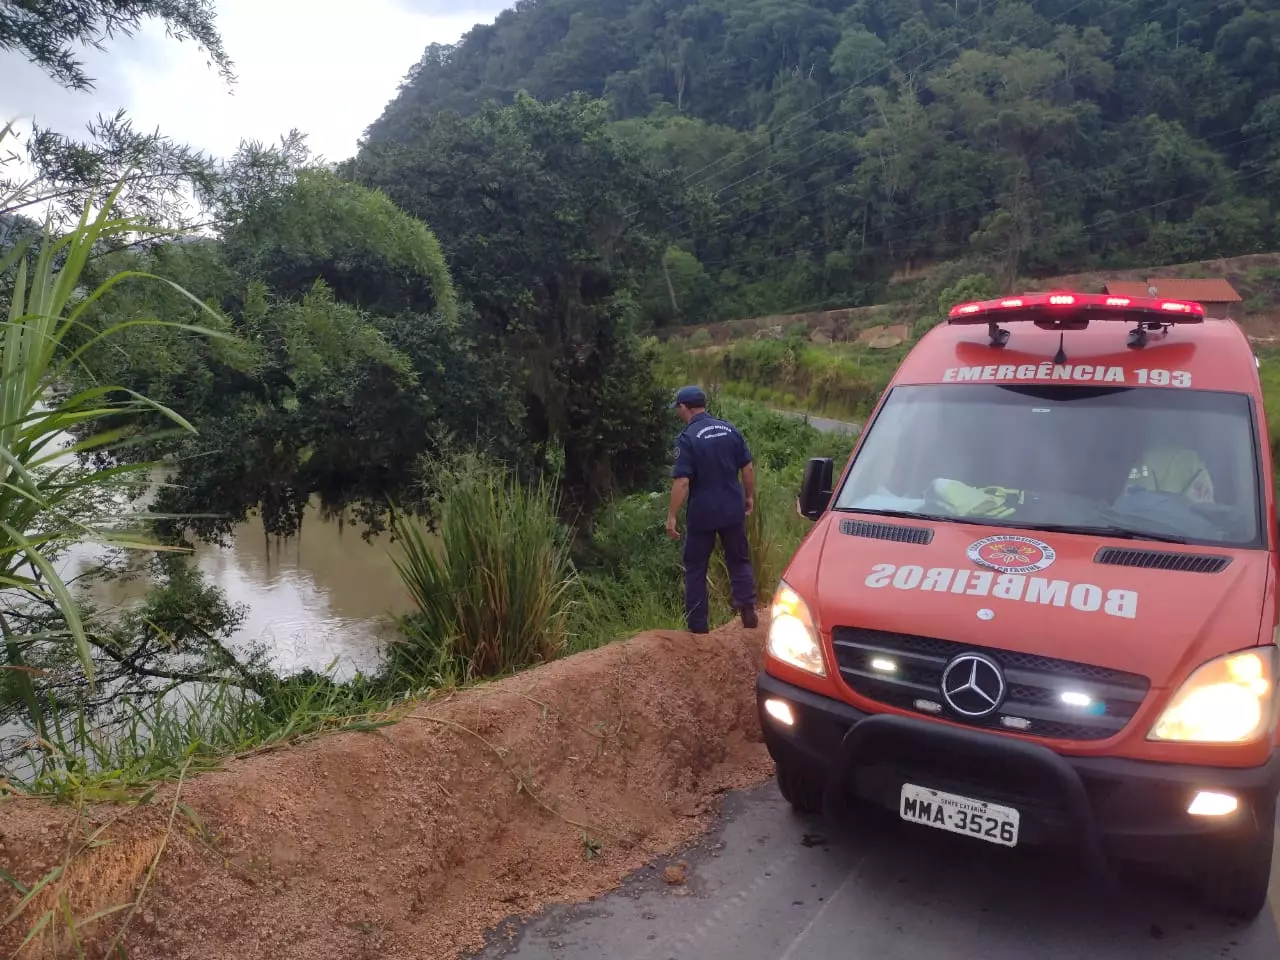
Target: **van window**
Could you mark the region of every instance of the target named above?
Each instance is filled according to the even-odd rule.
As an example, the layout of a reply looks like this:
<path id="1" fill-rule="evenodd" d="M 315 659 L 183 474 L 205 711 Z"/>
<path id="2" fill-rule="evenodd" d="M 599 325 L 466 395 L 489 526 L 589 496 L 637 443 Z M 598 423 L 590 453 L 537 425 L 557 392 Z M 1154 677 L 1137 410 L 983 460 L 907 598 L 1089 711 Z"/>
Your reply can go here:
<path id="1" fill-rule="evenodd" d="M 1113 388 L 939 384 L 895 387 L 871 426 L 835 502 L 835 510 L 904 512 L 925 517 L 972 517 L 985 524 L 1019 527 L 1068 526 L 1234 545 L 1263 545 L 1254 424 L 1247 395 L 1162 388 Z"/>

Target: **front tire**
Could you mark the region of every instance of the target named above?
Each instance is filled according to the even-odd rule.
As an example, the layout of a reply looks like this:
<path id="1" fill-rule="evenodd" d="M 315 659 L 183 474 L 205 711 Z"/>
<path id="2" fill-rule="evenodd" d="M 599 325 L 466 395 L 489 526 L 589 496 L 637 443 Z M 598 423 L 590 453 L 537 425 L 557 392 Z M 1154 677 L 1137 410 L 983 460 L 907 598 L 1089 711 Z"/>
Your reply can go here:
<path id="1" fill-rule="evenodd" d="M 1236 841 L 1224 845 L 1204 867 L 1198 884 L 1202 901 L 1211 908 L 1233 919 L 1249 921 L 1255 918 L 1267 904 L 1274 844 L 1274 829 L 1266 829 L 1245 841 Z"/>
<path id="2" fill-rule="evenodd" d="M 775 760 L 776 776 L 779 789 L 783 797 L 798 814 L 817 814 L 822 811 L 823 805 L 824 784 L 808 770 L 790 763 Z"/>

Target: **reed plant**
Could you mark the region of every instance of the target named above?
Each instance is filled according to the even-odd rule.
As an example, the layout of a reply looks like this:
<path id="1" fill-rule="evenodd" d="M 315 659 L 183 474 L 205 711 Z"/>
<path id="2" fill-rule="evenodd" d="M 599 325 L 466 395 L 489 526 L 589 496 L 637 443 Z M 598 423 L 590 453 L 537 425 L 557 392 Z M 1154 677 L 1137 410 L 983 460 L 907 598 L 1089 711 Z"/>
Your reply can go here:
<path id="1" fill-rule="evenodd" d="M 399 546 L 394 562 L 418 609 L 402 621 L 403 636 L 390 648 L 391 671 L 422 681 L 440 680 L 462 682 L 498 675 L 559 656 L 566 649 L 568 617 L 576 586 L 576 575 L 570 554 L 570 535 L 558 518 L 556 486 L 546 481 L 523 485 L 501 468 L 473 457 L 449 467 L 438 507 L 438 536 L 431 533 L 421 518 L 397 514 L 392 524 Z"/>

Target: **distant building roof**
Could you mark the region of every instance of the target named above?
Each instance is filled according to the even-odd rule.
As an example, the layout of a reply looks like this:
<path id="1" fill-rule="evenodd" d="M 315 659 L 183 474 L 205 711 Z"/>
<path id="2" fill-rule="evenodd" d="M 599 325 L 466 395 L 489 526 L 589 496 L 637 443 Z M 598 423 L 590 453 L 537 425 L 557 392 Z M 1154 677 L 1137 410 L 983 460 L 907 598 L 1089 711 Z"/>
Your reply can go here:
<path id="1" fill-rule="evenodd" d="M 1104 292 L 1112 295 L 1137 298 L 1149 296 L 1148 284 L 1140 281 L 1108 281 L 1104 288 Z"/>
<path id="2" fill-rule="evenodd" d="M 1192 279 L 1150 278 L 1147 282 L 1156 289 L 1156 296 L 1187 301 L 1216 304 L 1241 302 L 1242 298 L 1227 280 L 1219 278 L 1209 279 Z"/>

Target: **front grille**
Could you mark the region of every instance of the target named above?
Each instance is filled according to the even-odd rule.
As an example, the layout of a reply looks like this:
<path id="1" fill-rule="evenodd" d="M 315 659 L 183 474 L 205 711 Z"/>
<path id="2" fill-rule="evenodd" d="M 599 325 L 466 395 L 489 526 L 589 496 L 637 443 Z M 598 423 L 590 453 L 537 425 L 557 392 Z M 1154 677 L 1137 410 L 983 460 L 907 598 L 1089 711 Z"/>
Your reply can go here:
<path id="1" fill-rule="evenodd" d="M 1094 558 L 1096 563 L 1162 570 L 1213 574 L 1223 571 L 1231 561 L 1231 557 L 1222 555 L 1202 555 L 1172 551 L 1107 547 L 1099 548 Z"/>
<path id="2" fill-rule="evenodd" d="M 850 689 L 877 702 L 925 715 L 939 715 L 969 726 L 1002 730 L 1055 739 L 1097 740 L 1115 735 L 1129 722 L 1149 690 L 1149 681 L 1143 676 L 1093 665 L 927 637 L 838 626 L 833 631 L 833 642 L 841 678 Z M 985 717 L 971 718 L 950 709 L 941 691 L 942 673 L 953 657 L 965 652 L 982 653 L 1000 665 L 1006 684 L 1006 695 L 998 709 Z M 1087 694 L 1093 702 L 1087 707 L 1071 706 L 1060 699 L 1065 691 Z M 871 662 L 878 658 L 894 661 L 896 671 L 875 670 Z M 943 706 L 940 714 L 916 708 L 915 701 L 924 700 Z M 1021 729 L 1001 723 L 1004 716 L 1029 721 L 1029 726 Z"/>
<path id="3" fill-rule="evenodd" d="M 841 532 L 847 535 L 921 545 L 928 545 L 933 540 L 933 530 L 929 528 L 863 521 L 845 520 L 840 525 Z"/>

